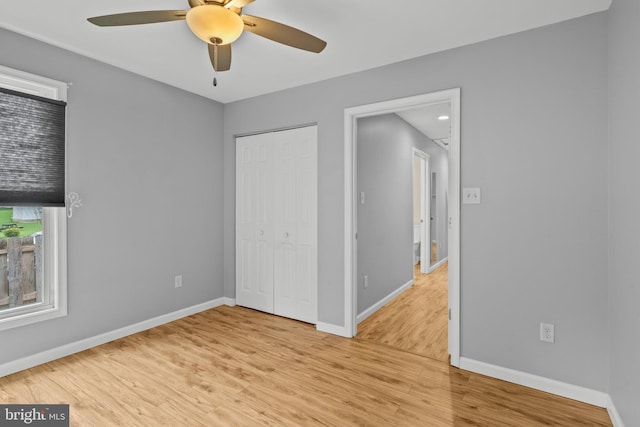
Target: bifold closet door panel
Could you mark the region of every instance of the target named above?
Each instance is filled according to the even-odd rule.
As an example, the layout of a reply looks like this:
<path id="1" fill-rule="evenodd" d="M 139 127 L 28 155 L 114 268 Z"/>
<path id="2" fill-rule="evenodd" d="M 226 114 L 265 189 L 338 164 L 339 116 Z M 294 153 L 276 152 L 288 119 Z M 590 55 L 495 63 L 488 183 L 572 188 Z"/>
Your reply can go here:
<path id="1" fill-rule="evenodd" d="M 274 313 L 310 323 L 317 323 L 317 127 L 313 126 L 274 133 L 274 232 Z"/>
<path id="2" fill-rule="evenodd" d="M 274 249 L 273 208 L 274 193 L 273 146 L 273 133 L 236 138 L 236 287 L 236 304 L 274 314 L 274 291 L 273 254 Z"/>

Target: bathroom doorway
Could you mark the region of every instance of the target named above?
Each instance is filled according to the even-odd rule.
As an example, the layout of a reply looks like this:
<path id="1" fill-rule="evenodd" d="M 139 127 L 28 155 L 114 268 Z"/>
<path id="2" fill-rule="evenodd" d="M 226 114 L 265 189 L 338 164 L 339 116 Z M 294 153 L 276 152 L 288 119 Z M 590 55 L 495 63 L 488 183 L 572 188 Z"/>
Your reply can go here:
<path id="1" fill-rule="evenodd" d="M 431 224 L 433 217 L 431 210 L 430 196 L 431 189 L 430 180 L 429 155 L 423 151 L 413 147 L 413 238 L 414 268 L 417 272 L 425 274 L 429 272 L 429 268 L 431 264 L 432 252 L 431 236 L 432 230 Z"/>

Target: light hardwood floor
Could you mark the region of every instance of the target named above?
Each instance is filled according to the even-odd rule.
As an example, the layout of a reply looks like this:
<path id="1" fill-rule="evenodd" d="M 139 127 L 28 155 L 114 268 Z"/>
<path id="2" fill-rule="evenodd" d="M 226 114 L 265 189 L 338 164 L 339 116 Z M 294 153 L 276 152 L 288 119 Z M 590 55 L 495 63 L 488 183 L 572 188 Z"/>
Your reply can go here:
<path id="1" fill-rule="evenodd" d="M 346 339 L 318 332 L 310 325 L 238 307 L 220 307 L 0 379 L 0 401 L 6 403 L 69 403 L 72 426 L 316 426 L 549 426 L 611 426 L 605 410 L 449 367 L 446 363 L 387 346 L 354 339 Z"/>
<path id="2" fill-rule="evenodd" d="M 448 267 L 447 262 L 429 274 L 421 274 L 418 265 L 414 272 L 415 276 L 414 285 L 358 325 L 357 339 L 389 346 L 441 361 L 448 361 L 448 350 L 447 333 L 448 321 L 447 310 L 448 304 L 447 293 Z"/>

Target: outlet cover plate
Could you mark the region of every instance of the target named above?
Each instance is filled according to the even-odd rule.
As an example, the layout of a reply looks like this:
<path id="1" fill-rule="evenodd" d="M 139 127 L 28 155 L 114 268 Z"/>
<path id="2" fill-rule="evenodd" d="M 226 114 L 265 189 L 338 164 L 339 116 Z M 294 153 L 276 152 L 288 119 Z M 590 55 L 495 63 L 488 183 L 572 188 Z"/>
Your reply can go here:
<path id="1" fill-rule="evenodd" d="M 555 341 L 555 328 L 554 324 L 540 323 L 540 340 L 544 342 L 554 343 Z"/>

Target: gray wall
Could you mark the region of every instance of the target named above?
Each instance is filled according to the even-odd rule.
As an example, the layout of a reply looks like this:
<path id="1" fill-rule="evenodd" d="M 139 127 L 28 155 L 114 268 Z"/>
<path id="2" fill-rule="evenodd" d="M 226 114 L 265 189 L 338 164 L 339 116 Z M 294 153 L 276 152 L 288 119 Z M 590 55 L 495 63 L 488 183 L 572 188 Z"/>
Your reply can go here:
<path id="1" fill-rule="evenodd" d="M 461 230 L 462 356 L 595 389 L 608 389 L 607 356 L 607 243 L 606 172 L 601 163 L 607 154 L 607 114 L 606 12 L 486 42 L 230 104 L 225 105 L 225 186 L 224 190 L 225 296 L 234 296 L 234 135 L 315 122 L 319 125 L 319 321 L 343 326 L 344 310 L 344 146 L 344 108 L 456 87 L 462 88 L 462 186 L 480 186 L 483 191 L 483 204 L 462 207 Z M 551 345 L 538 341 L 539 322 L 555 323 L 557 343 Z"/>
<path id="2" fill-rule="evenodd" d="M 640 257 L 640 201 L 634 196 L 640 177 L 638 162 L 640 155 L 640 131 L 638 127 L 638 101 L 640 97 L 640 59 L 638 48 L 640 37 L 640 3 L 636 0 L 614 0 L 609 16 L 609 84 L 610 96 L 609 100 L 610 174 L 609 192 L 610 196 L 609 225 L 610 236 L 609 257 L 609 345 L 611 349 L 610 366 L 611 373 L 610 394 L 626 426 L 640 426 L 640 300 L 640 282 L 636 268 Z"/>
<path id="3" fill-rule="evenodd" d="M 68 95 L 68 123 L 67 140 L 68 190 L 79 192 L 83 205 L 68 222 L 68 317 L 0 332 L 0 363 L 12 360 L 223 296 L 222 275 L 222 182 L 223 178 L 222 151 L 223 105 L 4 30 L 0 29 L 0 56 L 2 65 L 72 83 Z M 183 274 L 183 288 L 174 290 L 175 274 Z"/>
<path id="4" fill-rule="evenodd" d="M 365 204 L 357 204 L 358 257 L 357 262 L 358 279 L 357 300 L 357 310 L 360 314 L 407 283 L 413 280 L 413 151 L 413 147 L 426 151 L 428 139 L 394 113 L 357 119 L 357 194 L 365 192 Z M 364 289 L 364 275 L 368 276 L 368 287 Z"/>

